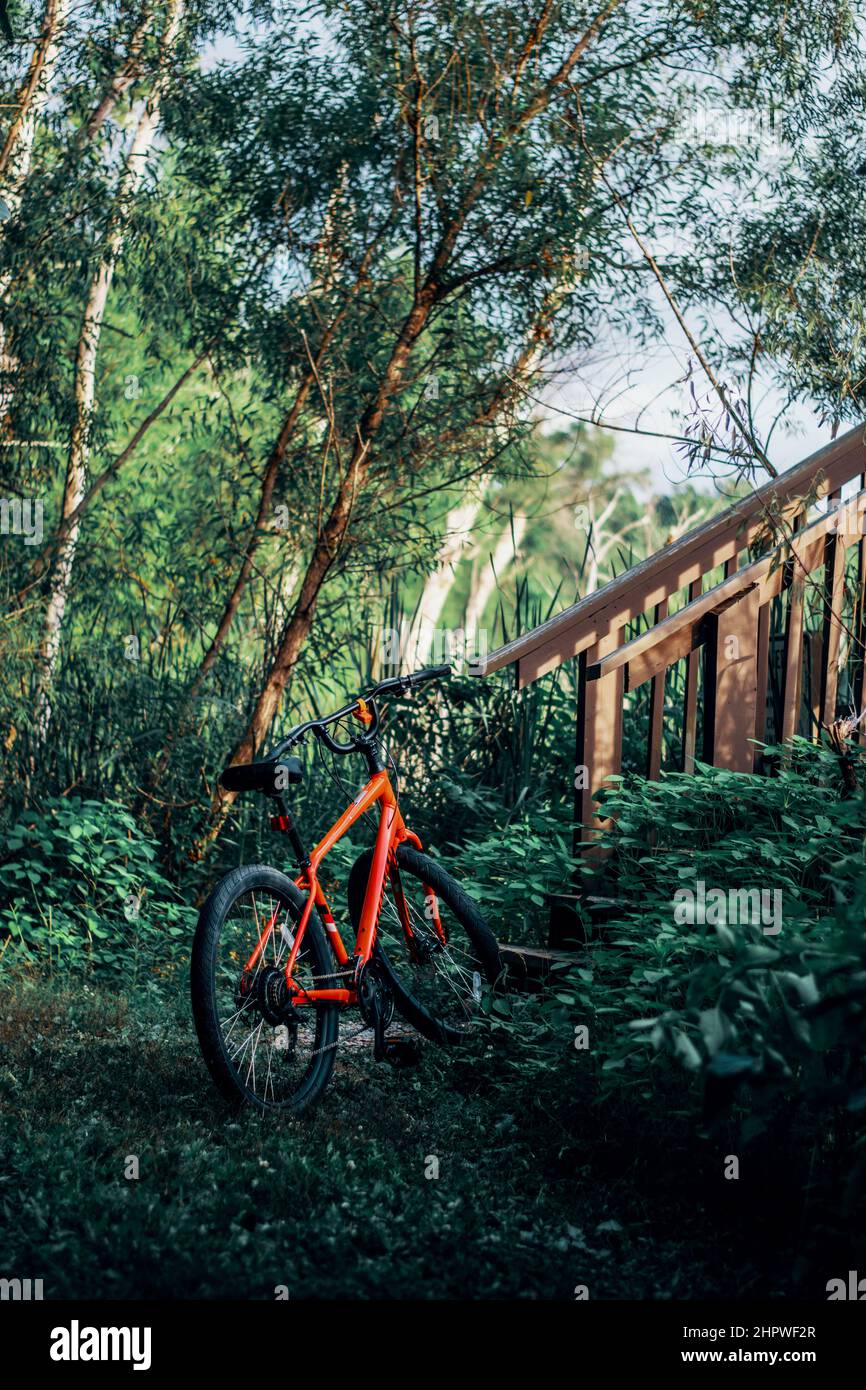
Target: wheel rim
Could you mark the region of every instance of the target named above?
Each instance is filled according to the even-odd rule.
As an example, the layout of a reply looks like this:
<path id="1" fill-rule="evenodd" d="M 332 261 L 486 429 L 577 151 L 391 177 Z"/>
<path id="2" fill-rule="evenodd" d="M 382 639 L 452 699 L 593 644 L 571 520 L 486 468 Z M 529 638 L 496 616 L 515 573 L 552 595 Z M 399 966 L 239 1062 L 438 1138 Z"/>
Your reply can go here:
<path id="1" fill-rule="evenodd" d="M 221 927 L 216 952 L 214 979 L 216 1013 L 223 1051 L 242 1088 L 265 1106 L 288 1105 L 307 1084 L 322 1050 L 322 1012 L 314 1006 L 292 1007 L 279 998 L 278 988 L 295 938 L 296 908 L 274 890 L 256 888 L 245 892 L 233 902 Z M 298 985 L 314 988 L 318 983 L 313 956 L 305 941 L 292 973 Z M 252 969 L 245 970 L 263 935 L 267 940 Z"/>

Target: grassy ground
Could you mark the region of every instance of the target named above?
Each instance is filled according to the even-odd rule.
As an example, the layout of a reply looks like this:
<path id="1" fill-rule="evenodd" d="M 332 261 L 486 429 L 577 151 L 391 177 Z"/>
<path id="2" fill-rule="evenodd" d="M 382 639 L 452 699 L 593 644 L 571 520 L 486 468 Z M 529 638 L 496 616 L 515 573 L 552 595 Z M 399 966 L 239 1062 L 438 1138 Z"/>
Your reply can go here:
<path id="1" fill-rule="evenodd" d="M 106 991 L 17 984 L 0 994 L 0 1095 L 3 1153 L 0 1175 L 0 1273 L 43 1279 L 46 1297 L 273 1298 L 279 1285 L 293 1298 L 478 1298 L 572 1299 L 579 1284 L 594 1298 L 765 1297 L 787 1291 L 793 1262 L 789 1238 L 777 1232 L 756 1239 L 753 1226 L 725 1208 L 728 1193 L 705 1201 L 713 1155 L 677 1149 L 676 1123 L 600 1113 L 568 1076 L 505 1082 L 506 1055 L 453 1058 L 428 1047 L 420 1067 L 402 1072 L 374 1064 L 368 1048 L 339 1063 L 324 1103 L 303 1121 L 232 1114 L 222 1105 L 199 1059 L 180 981 L 164 1002 L 135 1005 Z M 138 1157 L 139 1178 L 125 1177 L 131 1154 Z"/>

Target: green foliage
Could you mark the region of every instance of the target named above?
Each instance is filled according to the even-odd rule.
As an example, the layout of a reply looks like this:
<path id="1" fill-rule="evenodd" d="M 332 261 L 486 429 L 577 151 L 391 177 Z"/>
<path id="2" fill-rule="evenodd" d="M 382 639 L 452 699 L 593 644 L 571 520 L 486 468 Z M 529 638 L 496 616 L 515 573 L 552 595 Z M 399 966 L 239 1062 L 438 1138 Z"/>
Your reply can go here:
<path id="1" fill-rule="evenodd" d="M 604 836 L 609 855 L 601 873 L 584 865 L 588 889 L 611 902 L 610 920 L 600 929 L 584 923 L 590 939 L 574 965 L 559 965 L 543 998 L 504 1000 L 491 1021 L 495 1029 L 526 1042 L 520 1065 L 539 1070 L 565 1067 L 577 1024 L 588 1027 L 591 1040 L 580 1064 L 592 1074 L 599 1103 L 616 1108 L 679 1091 L 695 1122 L 734 1130 L 743 1142 L 776 1141 L 794 1124 L 811 1146 L 822 1132 L 833 1136 L 835 1158 L 851 1183 L 850 1202 L 866 1194 L 862 1117 L 866 1107 L 866 1071 L 862 1060 L 866 1029 L 866 794 L 845 795 L 836 754 L 797 739 L 774 777 L 761 779 L 703 767 L 692 776 L 666 775 L 657 784 L 629 778 L 604 795 L 604 810 L 616 818 Z M 681 890 L 696 892 L 701 881 L 707 896 L 706 921 L 686 918 Z M 724 910 L 709 906 L 712 889 L 725 893 Z M 766 896 L 756 900 L 729 896 L 749 888 Z M 855 762 L 862 780 L 866 759 Z"/>
<path id="2" fill-rule="evenodd" d="M 610 838 L 617 859 L 617 889 L 624 897 L 613 944 L 632 962 L 630 1001 L 639 1016 L 628 1020 L 632 1040 L 620 1036 L 617 1065 L 642 1071 L 663 1050 L 703 1077 L 710 1111 L 730 1105 L 744 1081 L 754 1088 L 758 1112 L 750 1117 L 749 1134 L 760 1133 L 777 1097 L 795 1091 L 804 1102 L 862 1107 L 862 1065 L 866 900 L 866 796 L 840 797 L 837 757 L 797 740 L 789 765 L 765 781 L 707 768 L 691 779 L 668 777 L 659 785 L 623 787 L 604 800 L 619 816 Z M 765 895 L 766 912 L 745 922 L 732 919 L 730 897 L 720 920 L 690 926 L 677 919 L 675 893 L 684 886 L 694 887 L 700 879 L 708 889 L 756 889 Z M 656 844 L 648 851 L 647 835 L 655 829 Z M 770 909 L 778 902 L 778 921 Z"/>
<path id="3" fill-rule="evenodd" d="M 419 1076 L 373 1067 L 367 1054 L 339 1067 L 327 1106 L 302 1122 L 262 1123 L 253 1115 L 229 1116 L 211 1094 L 189 1030 L 167 1010 L 157 1017 L 103 994 L 62 995 L 54 1001 L 49 1029 L 32 988 L 8 1003 L 0 1035 L 8 1065 L 0 1076 L 0 1091 L 22 1117 L 15 1126 L 4 1103 L 2 1129 L 6 1176 L 15 1173 L 15 1185 L 0 1189 L 3 1258 L 11 1268 L 29 1268 L 37 1256 L 47 1295 L 274 1298 L 276 1285 L 287 1285 L 293 1302 L 305 1298 L 518 1296 L 522 1290 L 566 1298 L 571 1290 L 569 1225 L 578 1226 L 577 1193 L 564 1174 L 546 1179 L 543 1193 L 534 1174 L 534 1126 L 508 1138 L 515 1179 L 502 1187 L 499 1148 L 488 1141 L 503 1114 L 481 1096 L 459 1100 L 447 1083 L 422 1086 Z M 58 1099 L 71 1083 L 86 1112 L 71 1112 Z M 140 1157 L 139 1181 L 123 1181 L 126 1154 Z M 117 1095 L 134 1095 L 136 1112 L 118 1117 Z M 441 1166 L 440 1180 L 425 1180 L 426 1157 L 433 1153 Z M 80 1211 L 88 1212 L 88 1240 L 78 1236 Z M 23 1085 L 28 1068 L 39 1059 L 35 1082 Z M 446 1256 L 459 1244 L 465 1255 L 459 1262 Z M 179 1080 L 187 1103 L 176 1104 Z M 49 1245 L 44 1240 L 45 1222 L 54 1234 Z M 516 1250 L 512 1232 L 526 1232 Z"/>
<path id="4" fill-rule="evenodd" d="M 472 840 L 454 859 L 453 868 L 461 883 L 479 905 L 499 940 L 523 943 L 543 942 L 549 910 L 546 899 L 548 893 L 561 891 L 567 882 L 572 865 L 571 834 L 567 824 L 558 825 L 546 811 L 540 809 L 530 814 L 519 814 L 481 838 Z"/>
<path id="5" fill-rule="evenodd" d="M 114 972 L 129 982 L 168 972 L 189 944 L 195 914 L 174 894 L 158 870 L 156 846 L 122 804 L 71 797 L 47 802 L 41 810 L 32 809 L 21 816 L 6 837 L 4 858 L 0 865 L 0 900 L 3 916 L 4 951 L 11 946 L 10 959 L 39 969 L 76 968 Z"/>
<path id="6" fill-rule="evenodd" d="M 47 1297 L 133 1298 L 137 1297 L 274 1299 L 277 1286 L 287 1286 L 292 1301 L 322 1298 L 573 1299 L 575 1283 L 588 1283 L 592 1297 L 725 1296 L 733 1288 L 792 1288 L 797 1205 L 783 1202 L 788 1240 L 781 1242 L 779 1277 L 755 1249 L 755 1226 L 732 1213 L 720 1262 L 718 1205 L 703 1180 L 700 1149 L 683 1145 L 683 1123 L 635 1100 L 627 1116 L 597 1110 L 583 1054 L 564 1055 L 557 1074 L 526 1070 L 504 1032 L 484 1055 L 468 1058 L 428 1047 L 418 1071 L 374 1066 L 368 1049 L 341 1056 L 325 1103 L 300 1121 L 228 1112 L 209 1087 L 179 988 L 155 1004 L 87 986 L 46 992 L 34 982 L 7 990 L 0 1022 L 0 1139 L 5 1157 L 0 1182 L 0 1251 L 5 1269 L 39 1270 Z M 139 1158 L 138 1179 L 127 1179 L 128 1155 Z"/>
<path id="7" fill-rule="evenodd" d="M 768 764 L 776 754 L 780 764 L 777 776 L 756 777 L 698 765 L 695 775 L 668 772 L 656 783 L 635 777 L 619 781 L 615 790 L 605 790 L 600 798 L 604 813 L 614 819 L 607 841 L 616 855 L 616 893 L 621 903 L 656 904 L 671 900 L 673 887 L 702 878 L 706 883 L 739 889 L 758 882 L 763 889 L 783 891 L 787 922 L 815 913 L 828 902 L 827 865 L 839 851 L 840 814 L 829 814 L 830 806 L 841 806 L 838 757 L 799 738 L 780 757 L 777 750 L 768 750 Z"/>

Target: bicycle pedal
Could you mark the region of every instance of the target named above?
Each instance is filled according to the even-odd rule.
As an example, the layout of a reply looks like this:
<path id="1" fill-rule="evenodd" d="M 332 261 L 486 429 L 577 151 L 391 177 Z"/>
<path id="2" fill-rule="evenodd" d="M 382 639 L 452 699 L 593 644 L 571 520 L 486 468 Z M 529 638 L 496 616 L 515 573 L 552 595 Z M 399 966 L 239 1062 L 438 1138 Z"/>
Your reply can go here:
<path id="1" fill-rule="evenodd" d="M 422 1053 L 420 1044 L 417 1039 L 406 1037 L 384 1039 L 383 1059 L 393 1066 L 402 1068 L 417 1065 L 421 1060 Z"/>

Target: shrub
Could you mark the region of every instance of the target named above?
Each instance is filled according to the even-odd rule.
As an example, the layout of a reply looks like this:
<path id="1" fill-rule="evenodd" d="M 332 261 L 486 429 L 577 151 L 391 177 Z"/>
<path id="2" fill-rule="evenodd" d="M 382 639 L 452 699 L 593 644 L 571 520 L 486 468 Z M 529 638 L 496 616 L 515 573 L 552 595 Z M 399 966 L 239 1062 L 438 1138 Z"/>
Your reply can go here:
<path id="1" fill-rule="evenodd" d="M 543 942 L 549 913 L 545 895 L 564 889 L 572 872 L 571 827 L 547 808 L 522 815 L 459 851 L 452 847 L 447 860 L 448 868 L 477 903 L 499 940 L 522 943 Z"/>
<path id="2" fill-rule="evenodd" d="M 591 1037 L 581 1074 L 591 1073 L 600 1103 L 638 1088 L 645 1098 L 684 1072 L 693 1076 L 692 1105 L 708 1121 L 735 1119 L 751 1137 L 760 1134 L 785 1102 L 812 1111 L 844 1110 L 855 1126 L 866 1111 L 866 1080 L 861 1059 L 866 1041 L 866 793 L 848 797 L 832 752 L 797 741 L 776 777 L 759 778 L 708 768 L 651 781 L 623 778 L 604 797 L 604 809 L 615 816 L 602 840 L 609 852 L 599 881 L 597 869 L 582 868 L 614 906 L 611 919 L 570 962 L 556 968 L 544 997 L 497 1000 L 490 1024 L 523 1045 L 518 1065 L 544 1071 L 573 1063 L 575 1025 L 588 1025 Z M 546 842 L 540 816 L 529 835 L 513 825 L 499 841 L 501 859 L 495 857 L 493 840 L 471 850 L 479 881 L 470 885 L 492 917 L 526 901 L 535 902 L 554 876 L 563 884 L 572 869 L 559 825 L 551 821 Z M 684 921 L 675 914 L 676 892 L 701 880 L 710 888 L 754 890 L 779 896 L 782 922 L 755 920 Z"/>
<path id="3" fill-rule="evenodd" d="M 48 962 L 51 966 L 134 972 L 163 968 L 188 945 L 195 918 L 194 910 L 180 903 L 156 866 L 157 847 L 119 802 L 69 798 L 46 801 L 41 809 L 22 812 L 6 838 L 6 852 L 0 867 L 0 904 L 3 914 L 4 950 L 11 948 L 20 963 Z"/>

